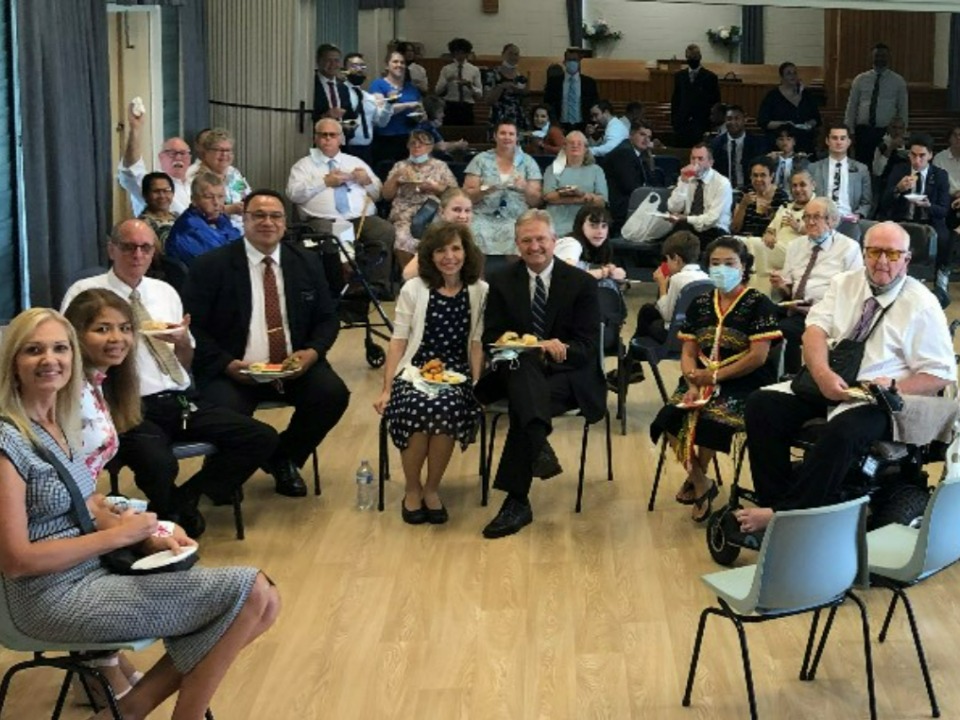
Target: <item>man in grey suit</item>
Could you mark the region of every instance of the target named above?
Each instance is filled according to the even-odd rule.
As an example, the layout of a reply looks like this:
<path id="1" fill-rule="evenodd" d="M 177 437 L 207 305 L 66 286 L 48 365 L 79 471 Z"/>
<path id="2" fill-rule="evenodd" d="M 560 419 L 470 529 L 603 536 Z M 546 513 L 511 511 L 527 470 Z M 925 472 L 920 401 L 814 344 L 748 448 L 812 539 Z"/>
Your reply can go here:
<path id="1" fill-rule="evenodd" d="M 809 170 L 819 194 L 830 198 L 837 206 L 842 220 L 837 231 L 850 235 L 845 228 L 845 223 L 855 223 L 862 218 L 869 217 L 871 212 L 872 196 L 870 172 L 866 165 L 847 156 L 851 141 L 849 130 L 843 123 L 828 126 L 826 143 L 829 151 L 828 157 L 811 164 Z"/>

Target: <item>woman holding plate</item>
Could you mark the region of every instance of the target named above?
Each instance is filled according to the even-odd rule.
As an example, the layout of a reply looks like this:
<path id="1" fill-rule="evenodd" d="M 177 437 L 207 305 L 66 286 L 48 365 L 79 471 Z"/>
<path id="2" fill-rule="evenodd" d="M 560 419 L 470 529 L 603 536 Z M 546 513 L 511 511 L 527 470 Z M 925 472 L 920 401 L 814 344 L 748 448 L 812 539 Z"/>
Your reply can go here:
<path id="1" fill-rule="evenodd" d="M 713 498 L 718 495 L 717 482 L 707 477 L 706 472 L 717 451 L 729 453 L 734 435 L 743 432 L 745 401 L 750 392 L 776 381 L 776 370 L 766 365 L 771 343 L 780 341 L 776 306 L 766 295 L 747 286 L 752 260 L 744 244 L 736 238 L 725 236 L 714 240 L 706 249 L 710 277 L 717 289 L 693 299 L 678 334 L 682 347 L 680 382 L 669 402 L 660 410 L 651 426 L 651 436 L 654 442 L 665 432 L 688 475 L 676 496 L 677 502 L 693 506 L 692 519 L 701 523 L 709 517 Z"/>
<path id="2" fill-rule="evenodd" d="M 457 440 L 463 450 L 475 439 L 479 408 L 473 394 L 473 385 L 479 378 L 483 366 L 482 335 L 482 314 L 488 287 L 480 278 L 484 259 L 472 239 L 471 231 L 466 224 L 441 223 L 430 226 L 418 248 L 419 276 L 404 283 L 398 298 L 393 332 L 384 367 L 384 387 L 373 407 L 388 419 L 391 438 L 400 451 L 407 489 L 401 507 L 403 521 L 409 524 L 442 524 L 448 520 L 448 514 L 437 492 Z M 441 379 L 426 380 L 421 370 L 425 368 L 431 378 L 439 374 Z M 424 464 L 427 469 L 425 482 L 421 480 Z"/>
<path id="3" fill-rule="evenodd" d="M 374 80 L 369 87 L 369 92 L 375 96 L 384 98 L 392 107 L 392 116 L 384 127 L 375 127 L 375 135 L 372 149 L 375 171 L 381 161 L 397 161 L 405 156 L 407 140 L 414 125 L 425 116 L 421 113 L 417 115 L 413 113 L 421 110 L 421 92 L 406 78 L 406 62 L 402 53 L 393 50 L 388 57 L 384 75 Z"/>

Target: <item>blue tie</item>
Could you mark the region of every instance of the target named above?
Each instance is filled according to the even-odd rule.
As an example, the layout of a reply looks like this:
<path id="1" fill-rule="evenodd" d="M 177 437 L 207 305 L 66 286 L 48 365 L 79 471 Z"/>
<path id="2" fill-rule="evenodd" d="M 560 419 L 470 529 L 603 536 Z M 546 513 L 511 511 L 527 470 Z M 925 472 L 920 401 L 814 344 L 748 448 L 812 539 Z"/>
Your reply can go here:
<path id="1" fill-rule="evenodd" d="M 538 274 L 535 278 L 535 290 L 531 307 L 534 334 L 540 339 L 543 339 L 545 334 L 545 327 L 547 296 L 545 285 L 541 277 Z"/>
<path id="2" fill-rule="evenodd" d="M 344 217 L 348 216 L 350 212 L 349 189 L 345 183 L 334 188 L 335 198 L 334 196 L 336 212 Z M 328 166 L 331 172 L 337 170 L 337 162 L 332 159 L 328 161 Z"/>
<path id="3" fill-rule="evenodd" d="M 575 76 L 571 75 L 568 79 L 566 104 L 565 107 L 566 119 L 568 123 L 574 124 L 580 122 L 580 101 L 578 88 L 575 82 Z"/>

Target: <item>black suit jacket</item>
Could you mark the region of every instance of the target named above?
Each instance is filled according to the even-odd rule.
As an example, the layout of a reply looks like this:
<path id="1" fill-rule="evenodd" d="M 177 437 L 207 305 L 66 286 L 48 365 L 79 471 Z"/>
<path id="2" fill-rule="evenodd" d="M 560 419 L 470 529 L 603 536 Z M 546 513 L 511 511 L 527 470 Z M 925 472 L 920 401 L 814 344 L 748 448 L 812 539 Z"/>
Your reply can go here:
<path id="1" fill-rule="evenodd" d="M 915 221 L 933 226 L 937 233 L 938 239 L 947 238 L 946 216 L 950 209 L 949 176 L 945 169 L 929 164 L 923 192 L 932 203 L 926 210 L 927 219 Z M 880 204 L 879 213 L 883 218 L 899 221 L 915 222 L 911 216 L 911 203 L 896 191 L 896 185 L 906 176 L 913 172 L 909 164 L 898 163 L 891 172 Z"/>
<path id="2" fill-rule="evenodd" d="M 555 260 L 546 310 L 545 337 L 558 339 L 568 345 L 567 360 L 562 363 L 546 362 L 547 373 L 574 372 L 579 376 L 572 383 L 577 405 L 588 419 L 594 421 L 602 417 L 605 407 L 606 386 L 599 363 L 600 317 L 597 282 L 592 275 L 559 260 Z M 533 333 L 529 276 L 525 263 L 521 259 L 488 278 L 489 290 L 484 316 L 483 340 L 485 345 L 493 342 L 505 332 Z"/>
<path id="3" fill-rule="evenodd" d="M 319 72 L 315 72 L 315 79 L 314 102 L 313 106 L 312 119 L 314 124 L 330 110 L 330 102 L 327 93 L 327 86 Z M 351 97 L 351 87 L 339 80 L 336 84 L 339 106 L 345 110 L 344 119 L 357 119 L 358 114 L 354 108 L 355 99 Z"/>
<path id="4" fill-rule="evenodd" d="M 191 268 L 183 294 L 185 310 L 191 315 L 191 329 L 197 344 L 193 362 L 193 371 L 199 385 L 221 374 L 230 362 L 243 357 L 251 324 L 252 292 L 245 242 L 241 241 L 217 249 L 198 257 Z M 314 349 L 322 362 L 335 341 L 339 330 L 339 322 L 333 300 L 318 255 L 285 242 L 281 248 L 280 265 L 283 274 L 284 294 L 292 350 Z"/>
<path id="5" fill-rule="evenodd" d="M 745 187 L 750 185 L 750 166 L 753 159 L 766 153 L 766 137 L 747 133 L 744 136 L 741 158 L 742 175 Z M 727 133 L 723 132 L 711 141 L 711 150 L 714 160 L 712 168 L 733 182 L 729 172 L 729 137 Z"/>
<path id="6" fill-rule="evenodd" d="M 565 72 L 562 76 L 552 77 L 548 79 L 544 89 L 543 99 L 545 104 L 551 108 L 557 121 L 560 122 L 563 99 L 563 86 L 568 76 Z M 596 81 L 591 77 L 581 74 L 581 91 L 580 95 L 581 117 L 582 123 L 590 122 L 590 110 L 599 100 L 599 96 Z"/>
<path id="7" fill-rule="evenodd" d="M 716 74 L 702 66 L 697 73 L 695 81 L 691 84 L 688 70 L 684 69 L 674 74 L 674 88 L 671 100 L 671 122 L 675 133 L 686 143 L 693 144 L 700 141 L 702 137 L 710 128 L 710 110 L 720 99 L 719 81 Z"/>
<path id="8" fill-rule="evenodd" d="M 637 187 L 652 186 L 660 187 L 665 186 L 663 172 L 658 168 L 652 167 L 638 157 L 636 151 L 629 141 L 625 142 L 599 161 L 604 170 L 607 179 L 611 211 L 614 221 L 618 223 L 625 223 L 631 194 Z"/>

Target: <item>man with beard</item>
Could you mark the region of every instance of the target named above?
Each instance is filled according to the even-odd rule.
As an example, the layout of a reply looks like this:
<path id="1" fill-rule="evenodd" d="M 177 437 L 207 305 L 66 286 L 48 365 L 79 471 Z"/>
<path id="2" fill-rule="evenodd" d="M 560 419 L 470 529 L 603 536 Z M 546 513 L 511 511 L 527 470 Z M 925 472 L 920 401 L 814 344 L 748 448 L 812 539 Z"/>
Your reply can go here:
<path id="1" fill-rule="evenodd" d="M 840 501 L 844 477 L 873 441 L 892 437 L 889 411 L 875 404 L 855 401 L 845 380 L 830 368 L 828 351 L 843 339 L 863 343 L 863 354 L 856 380 L 895 389 L 903 395 L 933 396 L 956 380 L 956 364 L 946 318 L 935 296 L 917 280 L 906 275 L 910 259 L 909 236 L 896 222 L 882 222 L 869 229 L 864 238 L 864 267 L 835 275 L 823 299 L 810 309 L 803 338 L 803 358 L 824 399 L 816 401 L 792 393 L 789 381 L 754 392 L 747 401 L 745 418 L 753 481 L 758 497 L 758 507 L 736 511 L 741 531 L 751 533 L 764 529 L 776 511 L 824 506 Z M 790 443 L 805 422 L 818 417 L 828 418 L 817 444 L 804 453 L 803 461 L 795 471 L 791 466 Z"/>
<path id="2" fill-rule="evenodd" d="M 142 181 L 147 172 L 142 153 L 142 129 L 145 113 L 137 114 L 133 102 L 128 107 L 128 121 L 129 133 L 123 156 L 118 167 L 117 179 L 120 185 L 129 195 L 134 216 L 139 216 L 146 207 L 141 188 Z M 160 169 L 174 181 L 174 197 L 170 207 L 171 211 L 177 214 L 183 213 L 190 204 L 191 193 L 189 183 L 186 179 L 186 173 L 190 163 L 190 147 L 181 137 L 171 137 L 164 142 L 158 155 Z"/>

